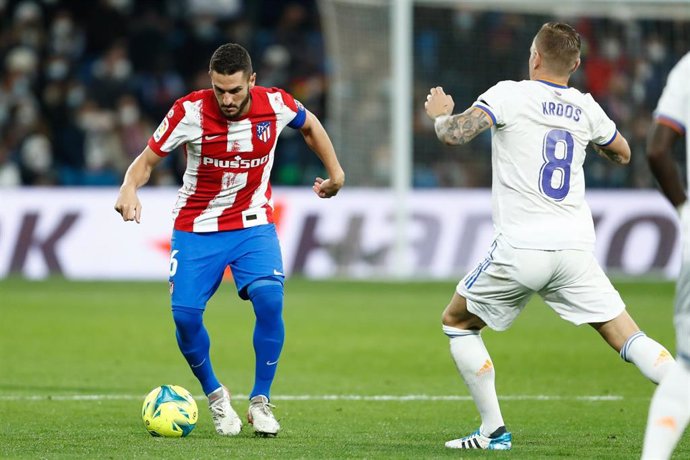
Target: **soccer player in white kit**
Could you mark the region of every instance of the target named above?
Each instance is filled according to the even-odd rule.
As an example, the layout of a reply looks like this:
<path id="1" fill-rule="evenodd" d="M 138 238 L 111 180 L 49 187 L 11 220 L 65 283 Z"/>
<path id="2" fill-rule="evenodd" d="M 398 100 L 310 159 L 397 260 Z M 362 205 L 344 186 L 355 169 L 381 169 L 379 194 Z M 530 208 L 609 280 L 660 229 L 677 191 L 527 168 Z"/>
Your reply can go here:
<path id="1" fill-rule="evenodd" d="M 425 104 L 426 112 L 434 121 L 437 136 L 443 143 L 454 145 L 466 143 L 488 128 L 492 129 L 492 209 L 495 239 L 485 259 L 460 281 L 442 317 L 443 331 L 450 339 L 451 354 L 481 416 L 481 426 L 468 436 L 446 442 L 447 448 L 508 450 L 512 447 L 512 434 L 506 430 L 495 389 L 495 369 L 480 335 L 484 325 L 501 332 L 509 327 L 535 292 L 560 316 L 575 325 L 590 324 L 627 361 L 635 364 L 645 376 L 658 383 L 674 360 L 667 350 L 642 332 L 626 311 L 623 301 L 602 270 L 593 254 L 595 237 L 591 212 L 584 198 L 584 163 L 587 145 L 591 142 L 597 152 L 616 163 L 627 164 L 631 154 L 627 141 L 591 96 L 567 86 L 570 76 L 580 65 L 580 36 L 570 25 L 559 23 L 546 23 L 537 33 L 530 49 L 528 81 L 501 81 L 482 94 L 465 113 L 453 115 L 454 101 L 440 87 L 432 88 Z"/>
<path id="2" fill-rule="evenodd" d="M 690 233 L 690 217 L 685 189 L 675 161 L 671 153 L 671 148 L 678 138 L 685 136 L 687 157 L 690 157 L 690 139 L 687 135 L 687 129 L 690 125 L 690 52 L 679 61 L 671 72 L 655 112 L 655 123 L 650 134 L 647 148 L 649 165 L 665 196 L 677 209 L 681 218 L 683 245 L 681 271 L 677 282 L 674 321 L 676 331 L 677 361 L 657 388 L 651 402 L 644 441 L 642 456 L 643 460 L 669 459 L 690 420 L 690 247 L 688 240 Z M 690 178 L 690 166 L 685 174 Z"/>

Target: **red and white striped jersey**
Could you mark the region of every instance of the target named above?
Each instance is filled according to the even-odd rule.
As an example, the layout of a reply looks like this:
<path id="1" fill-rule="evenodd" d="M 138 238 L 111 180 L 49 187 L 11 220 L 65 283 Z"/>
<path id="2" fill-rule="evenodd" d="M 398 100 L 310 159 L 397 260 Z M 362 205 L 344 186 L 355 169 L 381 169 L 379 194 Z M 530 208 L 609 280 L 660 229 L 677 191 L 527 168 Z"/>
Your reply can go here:
<path id="1" fill-rule="evenodd" d="M 255 86 L 250 89 L 251 105 L 249 112 L 244 117 L 229 121 L 221 112 L 212 89 L 197 91 L 177 100 L 148 142 L 148 146 L 160 156 L 165 156 L 182 144 L 188 161 L 173 213 L 175 230 L 196 232 L 210 232 L 239 229 L 273 222 L 270 178 L 277 138 L 286 125 L 299 130 L 306 120 L 306 109 L 283 89 Z"/>

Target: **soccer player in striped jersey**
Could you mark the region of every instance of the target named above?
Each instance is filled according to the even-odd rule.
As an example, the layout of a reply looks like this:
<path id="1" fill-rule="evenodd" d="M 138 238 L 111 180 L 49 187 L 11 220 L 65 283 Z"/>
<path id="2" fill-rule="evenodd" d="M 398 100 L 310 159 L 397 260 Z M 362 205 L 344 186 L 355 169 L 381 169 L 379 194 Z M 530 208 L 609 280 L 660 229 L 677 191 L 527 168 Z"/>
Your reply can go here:
<path id="1" fill-rule="evenodd" d="M 211 88 L 190 93 L 176 101 L 148 142 L 147 146 L 128 168 L 115 207 L 125 221 L 140 221 L 142 209 L 136 190 L 146 184 L 154 167 L 179 145 L 185 150 L 187 165 L 173 212 L 174 226 L 171 244 L 170 287 L 172 310 L 179 347 L 208 398 L 217 433 L 229 436 L 239 434 L 242 422 L 232 407 L 228 390 L 216 377 L 209 356 L 210 340 L 202 319 L 207 302 L 220 285 L 226 267 L 230 266 L 239 297 L 251 301 L 256 318 L 253 340 L 255 352 L 255 376 L 247 418 L 258 434 L 275 435 L 281 427 L 272 412 L 270 391 L 284 341 L 284 325 L 282 317 L 284 273 L 280 248 L 274 224 L 270 178 L 278 136 L 284 128 L 298 129 L 325 167 L 327 178 L 316 177 L 312 189 L 320 199 L 334 197 L 343 185 L 345 177 L 328 134 L 315 116 L 283 89 L 257 86 L 250 55 L 238 44 L 224 44 L 211 55 L 209 70 Z"/>
<path id="2" fill-rule="evenodd" d="M 483 93 L 465 113 L 453 115 L 454 101 L 439 87 L 431 89 L 424 108 L 434 121 L 438 138 L 446 144 L 464 144 L 491 127 L 492 133 L 492 196 L 495 239 L 485 259 L 457 285 L 456 291 L 442 316 L 443 331 L 450 339 L 451 355 L 473 398 L 481 417 L 481 426 L 471 435 L 446 442 L 448 448 L 469 449 L 511 449 L 513 436 L 506 429 L 496 394 L 494 366 L 479 333 L 484 326 L 500 331 L 507 329 L 536 292 L 562 318 L 576 325 L 590 324 L 625 361 L 632 362 L 652 381 L 659 382 L 674 360 L 667 350 L 642 332 L 626 311 L 624 303 L 596 260 L 593 252 L 595 235 L 591 212 L 584 198 L 585 189 L 583 167 L 587 144 L 592 143 L 596 151 L 615 163 L 627 164 L 631 154 L 627 141 L 592 97 L 568 86 L 570 76 L 580 65 L 580 36 L 571 26 L 561 23 L 546 23 L 537 33 L 530 49 L 528 81 L 500 81 Z"/>
<path id="3" fill-rule="evenodd" d="M 647 149 L 648 163 L 665 196 L 678 211 L 681 221 L 683 244 L 680 273 L 677 283 L 674 318 L 676 333 L 676 352 L 677 362 L 655 391 L 650 406 L 642 454 L 642 460 L 661 460 L 670 458 L 690 419 L 690 245 L 688 241 L 690 234 L 690 212 L 688 208 L 687 195 L 682 178 L 671 151 L 677 139 L 685 135 L 686 158 L 690 158 L 690 136 L 686 135 L 690 123 L 690 53 L 687 53 L 671 71 L 655 112 L 655 121 L 649 137 Z M 686 179 L 690 178 L 690 165 L 686 165 Z"/>

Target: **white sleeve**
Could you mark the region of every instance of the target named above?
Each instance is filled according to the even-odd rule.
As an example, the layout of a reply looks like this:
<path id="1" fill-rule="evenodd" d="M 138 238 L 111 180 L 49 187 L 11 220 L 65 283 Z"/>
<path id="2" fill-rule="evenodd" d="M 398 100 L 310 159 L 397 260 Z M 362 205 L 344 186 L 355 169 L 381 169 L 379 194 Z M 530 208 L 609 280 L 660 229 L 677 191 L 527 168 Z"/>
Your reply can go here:
<path id="1" fill-rule="evenodd" d="M 511 88 L 514 82 L 510 81 L 501 81 L 487 90 L 479 96 L 472 106 L 479 108 L 487 113 L 491 118 L 495 126 L 499 128 L 506 124 L 506 116 L 505 103 L 510 100 Z"/>
<path id="2" fill-rule="evenodd" d="M 670 125 L 682 134 L 686 131 L 690 116 L 690 52 L 686 56 L 679 61 L 669 74 L 668 79 L 655 111 L 655 117 L 658 121 L 662 121 Z"/>
<path id="3" fill-rule="evenodd" d="M 600 146 L 607 146 L 614 140 L 617 134 L 616 124 L 608 116 L 597 102 L 588 94 L 588 98 L 589 106 L 587 110 L 590 122 L 591 136 L 591 141 Z"/>
<path id="4" fill-rule="evenodd" d="M 148 141 L 149 147 L 160 156 L 165 156 L 181 145 L 201 136 L 201 123 L 200 119 L 201 101 L 192 102 L 180 100 L 176 101 L 159 126 Z"/>

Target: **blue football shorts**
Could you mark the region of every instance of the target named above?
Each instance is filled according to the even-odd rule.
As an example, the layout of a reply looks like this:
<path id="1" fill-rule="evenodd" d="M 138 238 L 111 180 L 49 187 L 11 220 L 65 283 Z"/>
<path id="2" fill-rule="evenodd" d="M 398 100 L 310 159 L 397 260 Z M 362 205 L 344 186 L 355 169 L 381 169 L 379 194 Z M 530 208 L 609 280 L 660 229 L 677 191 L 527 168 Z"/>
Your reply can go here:
<path id="1" fill-rule="evenodd" d="M 205 309 L 207 302 L 219 287 L 226 267 L 230 267 L 238 294 L 243 299 L 248 299 L 247 288 L 252 282 L 261 279 L 275 280 L 283 284 L 284 278 L 281 251 L 274 224 L 268 224 L 238 230 L 203 233 L 197 233 L 173 230 L 171 245 L 170 274 L 169 278 L 172 305 L 201 309 Z"/>

